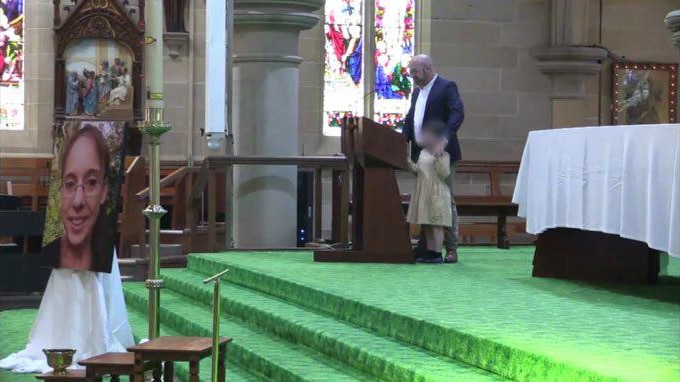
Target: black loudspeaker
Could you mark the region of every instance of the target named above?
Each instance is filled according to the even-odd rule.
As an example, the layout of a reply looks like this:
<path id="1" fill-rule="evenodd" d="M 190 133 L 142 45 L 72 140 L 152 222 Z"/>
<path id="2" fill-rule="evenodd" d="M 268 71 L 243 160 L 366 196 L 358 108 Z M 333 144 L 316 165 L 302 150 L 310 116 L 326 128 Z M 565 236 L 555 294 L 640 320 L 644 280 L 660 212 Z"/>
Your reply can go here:
<path id="1" fill-rule="evenodd" d="M 297 217 L 297 247 L 304 247 L 306 243 L 313 240 L 313 200 L 314 196 L 313 194 L 314 174 L 312 170 L 300 169 L 298 170 Z"/>

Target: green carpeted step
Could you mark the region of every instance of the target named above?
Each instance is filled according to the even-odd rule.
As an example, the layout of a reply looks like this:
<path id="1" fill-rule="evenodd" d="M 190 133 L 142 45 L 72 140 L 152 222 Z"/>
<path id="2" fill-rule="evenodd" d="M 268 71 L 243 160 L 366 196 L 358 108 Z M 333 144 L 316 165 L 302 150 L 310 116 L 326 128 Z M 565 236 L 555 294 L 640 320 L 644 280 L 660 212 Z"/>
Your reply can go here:
<path id="1" fill-rule="evenodd" d="M 248 328 L 241 324 L 237 323 L 237 319 L 224 315 L 221 321 L 224 335 L 234 338 L 228 348 L 228 359 L 246 370 L 263 375 L 268 379 L 279 381 L 363 381 L 375 380 L 338 362 L 300 345 L 289 343 L 260 332 Z M 161 297 L 161 322 L 166 325 L 186 335 L 209 336 L 212 332 L 212 315 L 211 308 L 165 288 Z M 148 292 L 142 283 L 125 283 L 124 289 L 127 305 L 139 311 L 145 312 L 147 308 Z"/>
<path id="2" fill-rule="evenodd" d="M 381 379 L 396 381 L 451 381 L 455 380 L 478 381 L 503 380 L 503 378 L 444 356 L 435 355 L 417 347 L 376 335 L 326 316 L 303 309 L 297 306 L 223 281 L 222 286 L 222 308 L 225 313 L 242 319 L 249 325 L 265 330 L 291 342 L 300 343 Z M 212 304 L 213 285 L 202 284 L 203 275 L 185 270 L 163 270 L 163 276 L 167 288 L 194 300 L 207 304 Z"/>
<path id="3" fill-rule="evenodd" d="M 605 286 L 530 277 L 533 247 L 505 251 L 486 248 L 461 248 L 461 262 L 454 266 L 420 266 L 414 265 L 314 263 L 311 253 L 278 251 L 238 252 L 189 255 L 188 269 L 204 275 L 211 275 L 230 267 L 226 281 L 350 323 L 369 330 L 467 363 L 518 381 L 679 381 L 680 371 L 678 364 L 680 325 L 677 294 L 678 277 L 663 279 L 658 286 Z"/>
<path id="4" fill-rule="evenodd" d="M 128 309 L 128 315 L 132 328 L 135 339 L 137 342 L 148 336 L 148 319 L 147 315 L 135 309 Z M 230 382 L 254 382 L 263 380 L 263 378 L 247 372 L 236 365 L 232 362 L 227 362 L 227 380 Z M 199 375 L 202 382 L 211 382 L 211 374 L 212 362 L 210 357 L 203 359 L 200 363 L 200 370 Z M 175 363 L 174 374 L 183 382 L 188 382 L 189 378 L 189 368 L 186 362 Z M 161 325 L 160 332 L 161 336 L 182 336 L 179 332 L 171 329 L 166 325 Z"/>

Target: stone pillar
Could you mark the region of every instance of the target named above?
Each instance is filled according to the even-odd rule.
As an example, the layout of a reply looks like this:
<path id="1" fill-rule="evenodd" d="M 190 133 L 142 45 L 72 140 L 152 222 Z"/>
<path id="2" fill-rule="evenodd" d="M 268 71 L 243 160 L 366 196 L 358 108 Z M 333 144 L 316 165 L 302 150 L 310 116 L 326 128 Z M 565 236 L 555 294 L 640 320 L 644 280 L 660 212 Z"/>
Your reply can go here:
<path id="1" fill-rule="evenodd" d="M 551 0 L 551 46 L 537 48 L 533 52 L 539 70 L 551 77 L 553 84 L 551 100 L 552 112 L 552 128 L 582 126 L 586 124 L 586 92 L 585 85 L 587 77 L 599 74 L 602 68 L 602 61 L 607 58 L 607 52 L 603 48 L 586 46 L 589 8 L 589 0 Z"/>
<path id="2" fill-rule="evenodd" d="M 235 155 L 248 156 L 290 156 L 298 154 L 298 121 L 299 65 L 302 60 L 298 55 L 299 31 L 313 27 L 319 22 L 319 16 L 313 13 L 323 5 L 323 0 L 289 0 L 261 1 L 235 0 L 234 7 L 233 130 Z M 297 186 L 297 167 L 267 166 L 236 166 L 234 170 L 234 238 L 236 247 L 294 247 L 296 242 Z"/>

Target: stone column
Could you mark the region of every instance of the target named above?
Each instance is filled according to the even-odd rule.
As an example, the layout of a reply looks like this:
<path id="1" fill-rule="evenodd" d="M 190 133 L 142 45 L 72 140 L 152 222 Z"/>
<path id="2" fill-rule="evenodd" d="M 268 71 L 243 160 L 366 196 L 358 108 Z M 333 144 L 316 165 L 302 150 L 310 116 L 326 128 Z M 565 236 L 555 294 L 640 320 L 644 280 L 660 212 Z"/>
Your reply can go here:
<path id="1" fill-rule="evenodd" d="M 586 117 L 586 93 L 585 84 L 588 77 L 600 73 L 602 66 L 602 61 L 607 58 L 607 51 L 601 48 L 587 46 L 587 32 L 589 8 L 589 0 L 551 0 L 551 45 L 534 49 L 533 54 L 537 61 L 538 68 L 552 79 L 553 85 L 553 93 L 551 97 L 552 109 L 552 128 L 581 126 L 585 125 Z"/>
<path id="2" fill-rule="evenodd" d="M 323 5 L 323 0 L 265 0 L 261 1 L 235 0 L 234 5 L 233 131 L 235 155 L 250 156 L 289 156 L 298 154 L 298 121 L 299 65 L 302 60 L 298 55 L 299 31 L 313 27 L 319 22 L 319 16 L 313 13 Z M 234 238 L 236 247 L 294 247 L 296 242 L 297 185 L 297 167 L 267 166 L 237 166 L 234 171 Z"/>

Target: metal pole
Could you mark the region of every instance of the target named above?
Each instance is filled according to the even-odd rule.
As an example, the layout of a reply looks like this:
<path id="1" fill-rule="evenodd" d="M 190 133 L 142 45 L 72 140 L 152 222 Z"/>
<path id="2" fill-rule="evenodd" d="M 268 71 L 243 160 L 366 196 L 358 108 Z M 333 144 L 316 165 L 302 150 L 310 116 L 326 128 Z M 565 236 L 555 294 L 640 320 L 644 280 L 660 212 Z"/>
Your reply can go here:
<path id="1" fill-rule="evenodd" d="M 149 138 L 150 172 L 150 205 L 142 212 L 149 220 L 149 245 L 150 249 L 148 278 L 145 283 L 149 291 L 149 339 L 159 338 L 160 324 L 160 290 L 165 285 L 160 276 L 160 220 L 166 211 L 160 204 L 160 136 L 171 129 L 170 123 L 163 121 L 163 109 L 153 109 L 147 108 L 147 119 L 141 124 L 140 128 Z"/>
<path id="2" fill-rule="evenodd" d="M 213 297 L 213 315 L 212 356 L 212 382 L 218 382 L 219 374 L 219 355 L 220 333 L 220 277 L 227 273 L 228 269 L 225 270 L 207 279 L 203 280 L 204 283 L 208 283 L 212 281 L 214 286 Z"/>
<path id="3" fill-rule="evenodd" d="M 145 75 L 148 92 L 145 111 L 145 120 L 139 124 L 140 131 L 148 137 L 149 144 L 150 186 L 150 201 L 143 213 L 149 220 L 149 244 L 150 248 L 148 278 L 145 285 L 149 291 L 148 311 L 149 315 L 149 340 L 160 336 L 160 290 L 164 284 L 160 276 L 160 264 L 159 260 L 160 248 L 160 220 L 166 212 L 160 204 L 160 137 L 172 128 L 170 123 L 164 121 L 163 71 L 163 38 L 162 33 L 163 7 L 162 0 L 148 0 L 145 43 L 146 65 Z"/>

